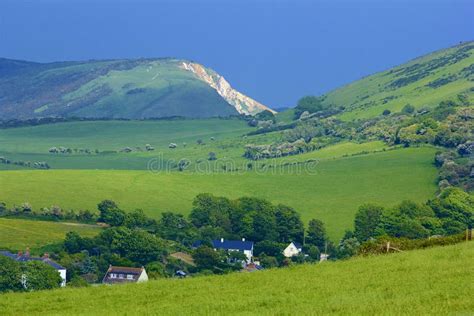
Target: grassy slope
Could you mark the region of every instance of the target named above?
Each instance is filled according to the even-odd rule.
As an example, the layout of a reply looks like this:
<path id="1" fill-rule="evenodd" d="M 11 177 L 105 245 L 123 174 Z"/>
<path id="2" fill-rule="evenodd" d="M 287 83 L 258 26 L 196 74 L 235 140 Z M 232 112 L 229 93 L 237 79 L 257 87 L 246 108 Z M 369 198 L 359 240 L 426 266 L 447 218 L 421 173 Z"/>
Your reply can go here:
<path id="1" fill-rule="evenodd" d="M 27 247 L 34 248 L 43 246 L 47 244 L 62 240 L 67 232 L 71 231 L 75 231 L 84 236 L 92 236 L 99 232 L 99 227 L 90 225 L 71 223 L 60 222 L 38 221 L 26 220 L 20 219 L 0 218 L 0 249 L 24 250 Z"/>
<path id="2" fill-rule="evenodd" d="M 469 97 L 471 103 L 474 102 L 473 83 L 473 74 L 468 76 L 468 72 L 462 72 L 463 69 L 474 64 L 474 42 L 468 42 L 461 45 L 438 51 L 428 55 L 420 57 L 400 66 L 369 76 L 328 93 L 324 103 L 347 107 L 346 111 L 340 117 L 346 120 L 361 118 L 367 118 L 381 115 L 384 109 L 388 109 L 394 112 L 398 112 L 408 103 L 418 108 L 425 106 L 435 106 L 441 101 L 450 99 L 457 100 L 457 95 L 462 93 Z M 428 72 L 428 75 L 401 87 L 390 86 L 394 81 L 419 75 Z M 435 67 L 440 58 L 453 58 L 462 54 L 461 50 L 470 56 L 459 60 L 458 62 Z M 430 83 L 441 78 L 446 78 L 452 75 L 458 76 L 453 81 L 436 88 L 425 86 Z M 414 71 L 406 71 L 411 68 Z"/>
<path id="3" fill-rule="evenodd" d="M 363 315 L 424 315 L 471 314 L 474 310 L 472 277 L 473 272 L 471 263 L 474 259 L 474 248 L 472 242 L 453 246 L 433 248 L 383 256 L 360 258 L 337 262 L 303 266 L 245 274 L 236 273 L 224 276 L 203 277 L 184 280 L 180 279 L 153 281 L 144 284 L 78 289 L 67 289 L 20 294 L 2 295 L 0 302 L 0 313 L 4 315 L 15 315 L 19 313 L 56 315 L 72 314 L 95 315 L 114 314 L 141 315 L 145 314 L 176 315 L 204 314 L 221 315 L 237 314 L 250 315 L 324 315 L 331 314 L 346 315 L 350 314 Z M 77 303 L 79 299 L 87 304 Z"/>
<path id="4" fill-rule="evenodd" d="M 318 218 L 326 222 L 331 237 L 335 239 L 341 237 L 342 233 L 352 225 L 354 213 L 359 205 L 366 202 L 375 202 L 390 206 L 404 199 L 422 201 L 432 196 L 436 189 L 434 182 L 437 170 L 431 165 L 435 150 L 431 148 L 409 148 L 345 158 L 323 160 L 316 167 L 316 174 L 310 174 L 303 169 L 299 175 L 295 170 L 281 174 L 272 170 L 264 172 L 224 173 L 216 173 L 168 172 L 154 173 L 144 171 L 58 170 L 1 171 L 0 176 L 0 199 L 11 205 L 15 203 L 29 202 L 36 208 L 53 205 L 59 205 L 64 208 L 83 209 L 87 208 L 93 210 L 98 202 L 107 198 L 115 200 L 125 209 L 143 208 L 148 214 L 157 217 L 163 211 L 190 212 L 192 198 L 199 193 L 207 192 L 233 198 L 244 196 L 256 196 L 295 207 L 306 221 L 311 218 Z"/>
<path id="5" fill-rule="evenodd" d="M 236 120 L 204 119 L 206 120 L 144 121 L 124 121 L 78 122 L 0 130 L 0 156 L 5 156 L 12 160 L 37 161 L 47 161 L 52 168 L 89 169 L 146 169 L 148 161 L 152 158 L 160 158 L 177 161 L 184 158 L 194 161 L 198 159 L 207 159 L 209 151 L 218 152 L 218 157 L 222 158 L 227 156 L 243 160 L 241 156 L 243 151 L 242 135 L 252 130 L 244 121 Z M 138 146 L 144 149 L 145 144 L 151 144 L 156 150 L 152 152 L 140 152 L 112 154 L 90 155 L 83 154 L 55 155 L 48 154 L 48 149 L 54 146 L 63 146 L 71 148 L 87 148 L 92 150 L 96 149 L 103 151 L 120 150 L 126 146 L 134 148 Z M 178 145 L 177 149 L 168 149 L 170 142 Z M 203 140 L 206 144 L 202 146 L 195 144 L 198 139 Z M 210 141 L 211 137 L 215 137 L 215 141 Z M 186 149 L 182 144 L 187 142 Z"/>

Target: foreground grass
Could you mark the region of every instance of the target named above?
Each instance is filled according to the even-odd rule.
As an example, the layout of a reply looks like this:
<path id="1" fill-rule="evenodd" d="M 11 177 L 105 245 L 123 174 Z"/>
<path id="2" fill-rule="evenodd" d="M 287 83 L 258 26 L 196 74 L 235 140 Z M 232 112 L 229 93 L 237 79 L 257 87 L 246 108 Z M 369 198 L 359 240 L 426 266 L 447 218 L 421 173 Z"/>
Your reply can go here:
<path id="1" fill-rule="evenodd" d="M 236 273 L 224 276 L 201 277 L 193 279 L 151 281 L 147 283 L 108 287 L 104 286 L 80 289 L 67 289 L 21 294 L 7 294 L 0 297 L 0 315 L 16 315 L 20 314 L 37 315 L 41 314 L 54 315 L 76 314 L 89 315 L 146 315 L 189 315 L 193 314 L 230 315 L 238 314 L 249 315 L 315 315 L 332 314 L 345 315 L 349 314 L 366 315 L 425 315 L 470 314 L 474 312 L 474 301 L 472 297 L 474 272 L 472 265 L 474 258 L 474 243 L 465 243 L 452 246 L 365 258 L 358 258 L 346 261 L 313 265 L 296 266 L 289 268 L 245 274 Z"/>
<path id="2" fill-rule="evenodd" d="M 341 237 L 345 229 L 351 229 L 355 212 L 360 204 L 371 202 L 389 206 L 406 199 L 421 202 L 433 196 L 436 189 L 435 183 L 436 171 L 432 163 L 435 148 L 408 148 L 352 157 L 324 160 L 319 163 L 312 174 L 308 173 L 303 169 L 301 173 L 292 172 L 254 171 L 241 173 L 221 172 L 206 173 L 178 172 L 168 172 L 154 173 L 143 171 L 67 170 L 49 170 L 1 171 L 0 176 L 0 200 L 10 205 L 28 202 L 36 209 L 58 205 L 65 209 L 84 209 L 95 210 L 97 203 L 104 199 L 111 199 L 117 202 L 126 210 L 141 208 L 149 215 L 158 218 L 163 211 L 172 211 L 186 214 L 190 211 L 192 200 L 197 194 L 206 192 L 231 198 L 246 196 L 255 196 L 294 207 L 306 221 L 312 218 L 319 218 L 325 222 L 330 236 L 335 240 Z"/>
<path id="3" fill-rule="evenodd" d="M 75 231 L 84 236 L 92 236 L 98 233 L 100 228 L 97 226 L 81 224 L 60 222 L 38 221 L 18 219 L 0 218 L 0 249 L 23 250 L 27 247 L 34 248 L 40 247 L 50 243 L 56 242 L 64 239 L 66 233 L 70 231 Z"/>

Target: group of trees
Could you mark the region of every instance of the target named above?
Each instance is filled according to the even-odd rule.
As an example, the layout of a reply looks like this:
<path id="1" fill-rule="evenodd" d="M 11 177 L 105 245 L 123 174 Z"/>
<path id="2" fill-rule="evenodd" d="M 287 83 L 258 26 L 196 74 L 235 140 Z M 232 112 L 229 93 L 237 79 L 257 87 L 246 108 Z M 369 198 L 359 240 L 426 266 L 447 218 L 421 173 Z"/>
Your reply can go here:
<path id="1" fill-rule="evenodd" d="M 321 113 L 323 112 L 331 109 L 330 105 L 324 103 L 324 97 L 309 96 L 305 96 L 299 100 L 296 107 L 295 108 L 295 118 L 297 119 L 301 117 L 303 113 L 307 112 L 307 113 L 311 114 L 312 113 Z"/>
<path id="2" fill-rule="evenodd" d="M 109 225 L 98 236 L 91 238 L 82 237 L 74 232 L 68 233 L 62 247 L 65 251 L 56 258 L 59 262 L 68 268 L 68 280 L 79 286 L 84 279 L 94 283 L 107 270 L 108 265 L 145 266 L 154 277 L 172 276 L 177 269 L 195 273 L 224 273 L 241 269 L 241 261 L 245 259 L 242 253 L 216 251 L 212 250 L 211 240 L 223 238 L 228 239 L 238 239 L 245 238 L 255 243 L 255 254 L 262 258 L 262 264 L 269 267 L 289 264 L 288 260 L 282 256 L 283 249 L 292 241 L 304 243 L 305 228 L 298 213 L 292 208 L 282 205 L 273 205 L 265 200 L 249 197 L 232 200 L 207 194 L 200 194 L 194 199 L 192 213 L 187 217 L 180 214 L 165 212 L 159 220 L 150 219 L 140 210 L 126 212 L 120 209 L 115 202 L 108 200 L 102 201 L 98 206 L 99 213 L 98 221 Z M 312 255 L 306 259 L 302 257 L 293 259 L 299 262 L 306 260 L 317 260 L 321 251 L 327 246 L 328 241 L 323 223 L 312 219 L 307 230 L 306 250 Z M 192 253 L 196 266 L 191 265 L 175 260 L 168 255 L 172 252 L 185 250 Z M 190 250 L 196 241 L 201 241 L 201 246 L 194 250 Z"/>
<path id="3" fill-rule="evenodd" d="M 474 188 L 474 161 L 471 159 L 465 159 L 471 156 L 474 149 L 474 143 L 470 142 L 463 145 L 460 151 L 460 153 L 452 150 L 449 150 L 441 152 L 437 152 L 435 156 L 435 165 L 439 168 L 438 179 L 438 185 L 441 190 L 450 186 L 460 186 L 468 191 L 472 191 Z"/>
<path id="4" fill-rule="evenodd" d="M 41 261 L 33 261 L 19 262 L 8 257 L 0 255 L 0 293 L 12 291 L 14 292 L 40 290 L 57 288 L 60 287 L 62 280 L 57 270 Z"/>
<path id="5" fill-rule="evenodd" d="M 437 197 L 422 204 L 415 203 L 410 201 L 405 201 L 394 207 L 388 209 L 372 204 L 366 204 L 360 207 L 355 217 L 354 228 L 354 232 L 348 233 L 349 238 L 356 238 L 358 242 L 362 243 L 370 239 L 385 236 L 399 238 L 416 239 L 425 238 L 436 235 L 452 235 L 462 233 L 468 228 L 474 227 L 474 199 L 472 196 L 458 188 L 451 187 L 446 189 Z"/>
<path id="6" fill-rule="evenodd" d="M 24 217 L 28 217 L 46 220 L 69 220 L 81 222 L 86 223 L 92 223 L 96 222 L 98 218 L 97 214 L 92 212 L 88 210 L 81 210 L 77 212 L 73 210 L 64 210 L 59 206 L 44 207 L 38 210 L 33 209 L 32 205 L 30 203 L 26 202 L 19 205 L 15 205 L 11 208 L 7 208 L 6 204 L 0 201 L 0 216 Z"/>
<path id="7" fill-rule="evenodd" d="M 299 139 L 293 142 L 285 142 L 287 141 L 266 145 L 252 145 L 250 144 L 245 146 L 245 151 L 243 156 L 248 159 L 255 160 L 271 158 L 283 157 L 307 152 L 312 151 L 322 146 L 315 143 L 308 143 L 303 140 L 305 139 Z"/>
<path id="8" fill-rule="evenodd" d="M 39 161 L 35 162 L 18 160 L 11 160 L 5 157 L 1 156 L 0 157 L 0 163 L 5 164 L 11 164 L 20 166 L 24 167 L 40 169 L 50 169 L 50 167 L 48 163 L 43 161 Z"/>

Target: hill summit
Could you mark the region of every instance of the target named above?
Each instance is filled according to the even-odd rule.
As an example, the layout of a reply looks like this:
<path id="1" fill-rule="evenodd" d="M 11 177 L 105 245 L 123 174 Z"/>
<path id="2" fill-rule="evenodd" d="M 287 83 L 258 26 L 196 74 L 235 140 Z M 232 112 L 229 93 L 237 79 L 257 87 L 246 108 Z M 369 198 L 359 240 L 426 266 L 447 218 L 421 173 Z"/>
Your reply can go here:
<path id="1" fill-rule="evenodd" d="M 72 116 L 92 118 L 118 118 L 135 119 L 179 116 L 197 118 L 242 114 L 253 115 L 265 110 L 273 111 L 264 105 L 237 91 L 220 75 L 215 71 L 197 63 L 185 60 L 164 58 L 160 59 L 93 60 L 89 61 L 40 63 L 7 59 L 0 59 L 0 117 L 7 119 L 21 119 L 52 116 L 68 117 Z"/>

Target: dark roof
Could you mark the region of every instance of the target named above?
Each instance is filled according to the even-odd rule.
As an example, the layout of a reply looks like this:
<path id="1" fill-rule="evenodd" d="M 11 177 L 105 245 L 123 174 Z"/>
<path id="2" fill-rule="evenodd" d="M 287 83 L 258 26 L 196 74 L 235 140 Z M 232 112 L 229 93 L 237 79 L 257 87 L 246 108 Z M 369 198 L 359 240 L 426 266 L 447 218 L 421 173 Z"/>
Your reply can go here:
<path id="1" fill-rule="evenodd" d="M 118 283 L 137 282 L 140 276 L 144 269 L 143 267 L 141 268 L 124 267 L 114 266 L 110 266 L 103 279 L 103 283 L 107 283 L 111 284 L 114 283 Z M 117 276 L 113 278 L 112 279 L 112 274 L 116 274 Z M 132 275 L 131 279 L 127 277 L 128 275 Z M 120 275 L 122 275 L 122 278 L 120 278 Z"/>
<path id="2" fill-rule="evenodd" d="M 49 265 L 58 270 L 63 270 L 67 269 L 65 268 L 48 258 L 32 257 L 23 254 L 21 255 L 14 254 L 8 251 L 0 251 L 0 254 L 4 256 L 8 257 L 14 260 L 21 262 L 36 261 L 40 261 L 44 263 Z"/>
<path id="3" fill-rule="evenodd" d="M 203 244 L 201 240 L 197 240 L 199 241 L 196 241 L 192 244 L 192 248 L 197 248 L 201 246 Z"/>
<path id="4" fill-rule="evenodd" d="M 293 242 L 295 241 L 291 242 L 294 244 L 297 249 L 302 249 L 302 244 L 301 244 L 297 242 Z"/>
<path id="5" fill-rule="evenodd" d="M 215 249 L 234 250 L 244 251 L 245 250 L 252 250 L 253 248 L 253 242 L 249 241 L 231 240 L 212 240 L 212 244 Z"/>

